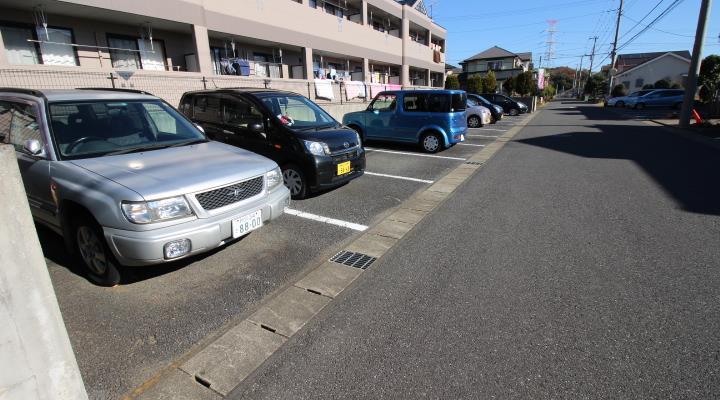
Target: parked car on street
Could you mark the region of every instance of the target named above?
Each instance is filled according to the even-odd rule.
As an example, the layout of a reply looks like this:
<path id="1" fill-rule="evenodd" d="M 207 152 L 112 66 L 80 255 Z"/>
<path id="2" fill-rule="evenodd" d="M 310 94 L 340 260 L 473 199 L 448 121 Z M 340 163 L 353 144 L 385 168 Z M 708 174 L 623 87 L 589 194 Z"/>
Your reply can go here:
<path id="1" fill-rule="evenodd" d="M 465 113 L 467 98 L 465 91 L 455 90 L 403 90 L 399 91 L 385 91 L 377 94 L 366 110 L 344 114 L 343 123 L 358 132 L 363 140 L 372 139 L 419 144 L 424 151 L 433 153 L 465 140 L 467 125 Z"/>
<path id="2" fill-rule="evenodd" d="M 505 95 L 501 94 L 489 93 L 479 95 L 483 97 L 494 104 L 501 106 L 506 114 L 513 116 L 528 112 L 528 106 L 521 102 L 515 100 Z"/>
<path id="3" fill-rule="evenodd" d="M 467 115 L 467 124 L 468 128 L 477 128 L 482 127 L 486 124 L 490 124 L 492 120 L 491 114 L 489 109 L 481 105 L 473 99 L 468 97 L 467 102 L 466 117 Z"/>
<path id="4" fill-rule="evenodd" d="M 642 96 L 653 91 L 655 89 L 645 89 L 643 90 L 637 91 L 625 96 L 611 97 L 606 101 L 605 106 L 612 107 L 625 107 L 625 104 L 632 99 Z"/>
<path id="5" fill-rule="evenodd" d="M 485 107 L 490 111 L 492 119 L 491 123 L 495 123 L 503 118 L 504 111 L 502 107 L 492 103 L 480 95 L 467 93 L 468 99 L 473 99 L 481 105 Z"/>
<path id="6" fill-rule="evenodd" d="M 343 126 L 319 106 L 302 95 L 290 92 L 267 89 L 218 89 L 184 93 L 180 103 L 180 110 L 190 119 L 201 126 L 211 139 L 238 146 L 272 159 L 281 166 L 284 182 L 295 199 L 302 199 L 314 191 L 335 187 L 363 175 L 365 167 L 365 154 L 359 135 L 353 130 Z"/>
<path id="7" fill-rule="evenodd" d="M 625 103 L 626 107 L 635 109 L 654 108 L 673 108 L 678 109 L 682 106 L 684 95 L 684 89 L 657 89 L 638 97 L 631 98 Z"/>
<path id="8" fill-rule="evenodd" d="M 14 145 L 33 217 L 39 223 L 62 235 L 69 250 L 77 255 L 91 280 L 101 285 L 115 285 L 121 280 L 121 266 L 141 266 L 163 263 L 211 250 L 247 234 L 280 216 L 289 202 L 290 193 L 282 184 L 282 173 L 275 162 L 251 152 L 209 140 L 194 124 L 161 99 L 143 92 L 126 90 L 31 90 L 0 88 L 0 134 L 3 142 Z"/>

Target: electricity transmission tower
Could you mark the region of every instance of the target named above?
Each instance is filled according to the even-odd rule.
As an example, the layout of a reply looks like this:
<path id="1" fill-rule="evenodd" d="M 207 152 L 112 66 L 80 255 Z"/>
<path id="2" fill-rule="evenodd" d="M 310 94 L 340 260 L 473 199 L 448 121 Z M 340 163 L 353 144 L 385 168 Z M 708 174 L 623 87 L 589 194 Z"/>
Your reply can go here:
<path id="1" fill-rule="evenodd" d="M 555 25 L 557 24 L 558 20 L 547 20 L 548 25 L 547 34 L 545 59 L 546 67 L 551 67 L 551 60 L 553 60 L 555 56 L 555 46 L 556 42 L 554 38 L 556 31 Z M 542 67 L 542 65 L 539 66 Z"/>

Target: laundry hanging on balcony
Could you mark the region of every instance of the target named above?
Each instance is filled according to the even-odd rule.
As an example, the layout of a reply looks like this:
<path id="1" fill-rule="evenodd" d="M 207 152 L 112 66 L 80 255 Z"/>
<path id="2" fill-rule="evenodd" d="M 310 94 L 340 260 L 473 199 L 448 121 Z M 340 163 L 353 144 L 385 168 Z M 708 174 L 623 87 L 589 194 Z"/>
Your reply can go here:
<path id="1" fill-rule="evenodd" d="M 365 98 L 366 96 L 364 83 L 359 81 L 344 81 L 345 88 L 347 100 L 349 100 L 360 97 L 361 98 Z"/>
<path id="2" fill-rule="evenodd" d="M 334 100 L 334 96 L 332 84 L 332 81 L 328 80 L 318 79 L 314 79 L 315 86 L 316 96 L 323 99 Z"/>

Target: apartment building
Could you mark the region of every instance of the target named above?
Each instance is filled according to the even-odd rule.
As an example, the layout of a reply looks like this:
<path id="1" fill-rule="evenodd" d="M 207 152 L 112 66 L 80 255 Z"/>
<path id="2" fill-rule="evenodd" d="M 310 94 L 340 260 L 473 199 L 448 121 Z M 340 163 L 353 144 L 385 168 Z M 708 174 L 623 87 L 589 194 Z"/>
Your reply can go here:
<path id="1" fill-rule="evenodd" d="M 188 89 L 259 84 L 280 88 L 295 88 L 312 93 L 311 85 L 321 78 L 336 82 L 360 81 L 367 85 L 443 86 L 447 31 L 429 18 L 422 0 L 64 0 L 41 0 L 34 2 L 19 0 L 3 0 L 0 6 L 0 85 L 59 87 L 72 86 L 115 86 L 140 88 L 161 95 L 172 92 L 167 97 L 176 102 L 179 98 L 171 86 L 189 84 Z M 162 79 L 168 83 L 162 87 L 156 87 Z"/>

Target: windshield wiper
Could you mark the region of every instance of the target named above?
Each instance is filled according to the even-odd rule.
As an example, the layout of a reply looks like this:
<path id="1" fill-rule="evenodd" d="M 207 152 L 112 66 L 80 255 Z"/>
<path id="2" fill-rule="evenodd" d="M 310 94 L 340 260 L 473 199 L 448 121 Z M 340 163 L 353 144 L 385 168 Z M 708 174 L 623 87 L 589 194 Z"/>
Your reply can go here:
<path id="1" fill-rule="evenodd" d="M 157 145 L 155 146 L 148 146 L 129 148 L 105 153 L 105 155 L 119 155 L 132 153 L 145 151 L 154 150 L 170 147 L 172 145 Z"/>
<path id="2" fill-rule="evenodd" d="M 210 142 L 206 139 L 196 139 L 190 141 L 177 143 L 169 146 L 167 147 L 178 147 L 195 144 Z"/>

